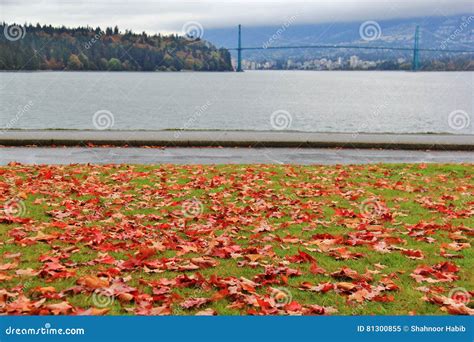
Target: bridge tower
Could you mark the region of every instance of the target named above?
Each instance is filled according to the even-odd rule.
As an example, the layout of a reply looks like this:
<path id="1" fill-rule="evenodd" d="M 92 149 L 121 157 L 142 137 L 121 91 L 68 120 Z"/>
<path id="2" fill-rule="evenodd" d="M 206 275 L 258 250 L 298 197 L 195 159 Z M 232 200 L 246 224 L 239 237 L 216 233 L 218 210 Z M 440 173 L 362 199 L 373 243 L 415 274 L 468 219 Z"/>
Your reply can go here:
<path id="1" fill-rule="evenodd" d="M 416 27 L 414 39 L 413 57 L 412 66 L 412 71 L 417 71 L 419 68 L 419 26 L 417 25 Z"/>
<path id="2" fill-rule="evenodd" d="M 241 52 L 242 54 L 241 39 L 241 26 L 239 23 L 238 28 L 238 39 L 237 58 L 237 67 L 236 71 L 238 72 L 242 72 L 242 64 L 241 66 L 242 59 Z"/>

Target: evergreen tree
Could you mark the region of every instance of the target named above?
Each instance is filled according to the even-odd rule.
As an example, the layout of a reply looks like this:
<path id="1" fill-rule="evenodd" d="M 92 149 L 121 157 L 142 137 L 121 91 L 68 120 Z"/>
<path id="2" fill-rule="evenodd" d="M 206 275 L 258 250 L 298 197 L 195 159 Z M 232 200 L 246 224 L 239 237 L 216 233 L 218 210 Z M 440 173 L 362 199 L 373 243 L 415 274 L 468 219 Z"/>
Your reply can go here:
<path id="1" fill-rule="evenodd" d="M 81 70 L 83 66 L 78 56 L 74 54 L 71 54 L 68 59 L 67 66 L 68 69 L 71 70 Z"/>
<path id="2" fill-rule="evenodd" d="M 124 70 L 150 71 L 163 70 L 183 70 L 181 69 L 212 71 L 227 71 L 232 69 L 229 52 L 224 49 L 217 49 L 205 41 L 191 41 L 176 35 L 165 36 L 157 35 L 148 35 L 144 32 L 136 34 L 127 29 L 122 35 L 117 27 L 107 27 L 104 33 L 100 27 L 59 28 L 37 24 L 20 27 L 25 33 L 23 38 L 13 41 L 7 39 L 5 35 L 0 35 L 0 70 L 111 70 L 115 71 Z M 7 24 L 3 22 L 0 26 L 0 31 L 3 32 Z"/>

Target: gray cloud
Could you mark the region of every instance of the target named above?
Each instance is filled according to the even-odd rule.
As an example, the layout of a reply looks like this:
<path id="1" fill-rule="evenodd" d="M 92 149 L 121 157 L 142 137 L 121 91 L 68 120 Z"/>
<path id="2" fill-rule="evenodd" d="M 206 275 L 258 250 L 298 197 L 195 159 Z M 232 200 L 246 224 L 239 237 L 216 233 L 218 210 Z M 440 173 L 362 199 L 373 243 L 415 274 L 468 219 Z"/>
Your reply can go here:
<path id="1" fill-rule="evenodd" d="M 353 0 L 339 1 L 322 0 L 316 1 L 250 1 L 244 0 L 236 1 L 196 1 L 164 0 L 160 1 L 144 0 L 135 1 L 117 0 L 108 1 L 104 0 L 61 0 L 1 0 L 0 20 L 10 23 L 35 23 L 72 26 L 118 26 L 122 29 L 131 29 L 135 31 L 145 31 L 150 33 L 163 32 L 180 32 L 183 24 L 188 21 L 198 21 L 205 28 L 210 28 L 234 26 L 240 23 L 247 26 L 268 25 L 279 25 L 288 18 L 297 15 L 297 24 L 387 19 L 420 16 L 439 16 L 474 12 L 473 2 L 463 1 L 439 1 L 417 0 L 393 1 L 383 0 L 367 2 Z"/>

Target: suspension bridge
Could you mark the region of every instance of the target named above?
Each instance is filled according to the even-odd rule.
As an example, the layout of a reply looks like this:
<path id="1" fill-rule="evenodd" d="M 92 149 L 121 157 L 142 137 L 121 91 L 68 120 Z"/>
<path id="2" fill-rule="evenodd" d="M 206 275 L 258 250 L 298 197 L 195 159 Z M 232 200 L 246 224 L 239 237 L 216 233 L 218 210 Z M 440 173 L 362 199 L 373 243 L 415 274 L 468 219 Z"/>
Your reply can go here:
<path id="1" fill-rule="evenodd" d="M 350 49 L 373 50 L 409 51 L 413 54 L 411 66 L 413 72 L 420 69 L 420 52 L 427 52 L 431 53 L 435 52 L 444 53 L 474 53 L 474 50 L 450 49 L 421 48 L 419 43 L 420 39 L 420 27 L 416 25 L 413 47 L 404 47 L 374 46 L 352 45 L 332 45 L 328 44 L 318 45 L 281 46 L 242 47 L 242 39 L 241 26 L 239 23 L 238 28 L 238 46 L 235 48 L 228 48 L 228 50 L 237 51 L 237 63 L 236 72 L 242 72 L 242 52 L 246 50 L 264 50 L 287 49 Z"/>

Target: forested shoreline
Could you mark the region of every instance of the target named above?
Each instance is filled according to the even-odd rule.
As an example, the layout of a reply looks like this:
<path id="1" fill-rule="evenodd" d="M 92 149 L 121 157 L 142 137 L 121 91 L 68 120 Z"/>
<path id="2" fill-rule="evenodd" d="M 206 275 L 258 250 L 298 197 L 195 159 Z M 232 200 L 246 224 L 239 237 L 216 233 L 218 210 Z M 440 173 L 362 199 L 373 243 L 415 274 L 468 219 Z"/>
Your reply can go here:
<path id="1" fill-rule="evenodd" d="M 86 27 L 72 28 L 35 25 L 19 25 L 2 23 L 0 29 L 3 34 L 0 35 L 0 70 L 67 70 L 78 71 L 82 70 L 91 71 L 179 71 L 183 70 L 204 71 L 228 71 L 232 70 L 230 54 L 226 49 L 218 49 L 211 44 L 196 37 L 184 37 L 176 35 L 149 35 L 144 32 L 140 34 L 134 33 L 128 30 L 121 32 L 118 27 L 105 29 Z"/>

